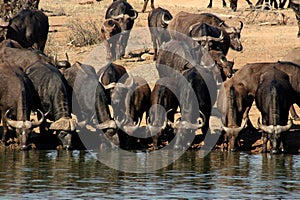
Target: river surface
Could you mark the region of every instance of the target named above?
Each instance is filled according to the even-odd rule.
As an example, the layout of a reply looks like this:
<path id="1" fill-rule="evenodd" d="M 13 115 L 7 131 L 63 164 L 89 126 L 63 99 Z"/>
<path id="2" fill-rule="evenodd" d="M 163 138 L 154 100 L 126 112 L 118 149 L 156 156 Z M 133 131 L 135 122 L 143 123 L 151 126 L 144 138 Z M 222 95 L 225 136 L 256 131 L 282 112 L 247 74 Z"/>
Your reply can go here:
<path id="1" fill-rule="evenodd" d="M 0 152 L 0 199 L 234 199 L 238 198 L 249 199 L 300 199 L 300 155 L 286 155 L 252 154 L 241 152 L 229 152 L 213 151 L 202 157 L 198 151 L 187 151 L 175 161 L 164 167 L 148 173 L 132 173 L 113 169 L 100 161 L 95 154 L 87 151 L 65 151 L 43 150 L 23 152 L 7 150 Z M 107 153 L 113 160 L 118 158 L 116 150 L 113 154 Z M 138 152 L 139 157 L 145 157 L 150 153 Z M 155 162 L 166 162 L 160 159 Z"/>

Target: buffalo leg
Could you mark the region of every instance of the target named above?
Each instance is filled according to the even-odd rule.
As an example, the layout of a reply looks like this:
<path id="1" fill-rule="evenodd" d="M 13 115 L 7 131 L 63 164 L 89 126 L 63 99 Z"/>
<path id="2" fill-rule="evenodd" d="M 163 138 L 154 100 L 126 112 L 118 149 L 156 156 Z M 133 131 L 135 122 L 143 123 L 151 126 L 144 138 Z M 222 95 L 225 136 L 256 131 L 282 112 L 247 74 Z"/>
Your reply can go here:
<path id="1" fill-rule="evenodd" d="M 2 122 L 3 132 L 1 140 L 2 143 L 5 147 L 6 141 L 6 136 L 8 131 L 8 127 L 7 127 L 5 118 L 3 112 L 1 118 Z"/>
<path id="2" fill-rule="evenodd" d="M 251 1 L 250 0 L 246 0 L 246 1 L 250 7 L 250 9 L 254 9 L 254 7 Z"/>
<path id="3" fill-rule="evenodd" d="M 62 144 L 64 149 L 69 150 L 71 150 L 73 148 L 72 145 L 72 134 L 64 131 L 60 131 L 57 136 L 58 136 L 58 137 Z"/>
<path id="4" fill-rule="evenodd" d="M 154 9 L 155 9 L 154 2 L 154 0 L 151 0 L 151 8 Z"/>
<path id="5" fill-rule="evenodd" d="M 208 5 L 207 8 L 212 8 L 212 0 L 210 0 Z M 225 0 L 222 0 L 222 3 L 223 7 L 226 7 L 227 5 Z"/>
<path id="6" fill-rule="evenodd" d="M 285 4 L 286 4 L 287 0 L 280 0 L 279 4 L 279 8 L 282 8 L 280 9 L 284 8 Z"/>
<path id="7" fill-rule="evenodd" d="M 111 54 L 113 54 L 111 50 L 111 48 L 108 41 L 106 40 L 103 41 L 103 42 L 106 49 L 107 54 L 106 55 L 106 60 L 109 61 L 113 60 L 114 58 L 115 57 Z"/>
<path id="8" fill-rule="evenodd" d="M 267 146 L 268 138 L 268 134 L 264 132 L 262 134 L 262 138 L 261 138 L 263 143 L 262 146 L 262 153 L 266 153 L 267 151 Z"/>
<path id="9" fill-rule="evenodd" d="M 144 0 L 144 2 L 143 7 L 141 12 L 143 12 L 144 14 L 145 11 L 149 0 Z M 152 0 L 151 0 L 151 4 L 152 4 Z"/>
<path id="10" fill-rule="evenodd" d="M 224 0 L 223 0 L 222 4 L 223 2 L 223 7 L 224 7 L 228 6 L 226 5 L 226 1 Z"/>
<path id="11" fill-rule="evenodd" d="M 270 5 L 274 7 L 276 9 L 278 9 L 278 4 L 276 0 L 270 0 Z"/>
<path id="12" fill-rule="evenodd" d="M 157 46 L 157 35 L 155 34 L 151 34 L 151 37 L 153 45 L 154 52 L 154 56 L 153 60 L 156 60 L 157 56 L 157 51 L 158 53 Z M 158 29 L 157 31 L 155 31 L 157 34 Z M 154 27 L 153 28 L 154 30 Z"/>
<path id="13" fill-rule="evenodd" d="M 212 8 L 212 0 L 210 0 L 208 5 L 207 8 Z M 226 0 L 224 0 L 224 1 L 225 1 Z"/>
<path id="14" fill-rule="evenodd" d="M 264 1 L 265 0 L 258 0 L 255 6 L 255 7 L 259 8 L 257 7 L 261 7 Z"/>
<path id="15" fill-rule="evenodd" d="M 235 12 L 237 9 L 237 2 L 239 1 L 235 0 L 230 0 L 230 8 Z"/>
<path id="16" fill-rule="evenodd" d="M 118 58 L 118 55 L 121 59 L 121 57 L 125 56 L 125 52 L 129 37 L 130 33 L 130 31 L 128 30 L 126 31 L 121 33 L 120 36 L 120 44 L 118 44 L 119 46 L 119 51 L 116 57 Z"/>
<path id="17" fill-rule="evenodd" d="M 269 0 L 265 0 L 265 5 L 264 9 L 266 10 L 270 10 L 271 8 L 270 1 Z"/>

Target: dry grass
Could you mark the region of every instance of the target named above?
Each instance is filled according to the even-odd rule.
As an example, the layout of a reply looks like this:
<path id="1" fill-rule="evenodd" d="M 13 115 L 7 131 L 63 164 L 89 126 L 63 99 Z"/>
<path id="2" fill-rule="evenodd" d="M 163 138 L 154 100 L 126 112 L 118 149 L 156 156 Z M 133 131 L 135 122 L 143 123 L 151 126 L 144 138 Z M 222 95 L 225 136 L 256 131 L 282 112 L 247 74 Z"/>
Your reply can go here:
<path id="1" fill-rule="evenodd" d="M 100 36 L 99 38 L 100 33 L 98 28 L 96 27 L 99 27 L 96 21 L 91 19 L 83 21 L 79 19 L 74 19 L 69 22 L 67 26 L 70 30 L 70 34 L 68 37 L 68 43 L 73 45 L 77 47 L 82 47 L 84 46 L 96 44 L 100 42 Z"/>

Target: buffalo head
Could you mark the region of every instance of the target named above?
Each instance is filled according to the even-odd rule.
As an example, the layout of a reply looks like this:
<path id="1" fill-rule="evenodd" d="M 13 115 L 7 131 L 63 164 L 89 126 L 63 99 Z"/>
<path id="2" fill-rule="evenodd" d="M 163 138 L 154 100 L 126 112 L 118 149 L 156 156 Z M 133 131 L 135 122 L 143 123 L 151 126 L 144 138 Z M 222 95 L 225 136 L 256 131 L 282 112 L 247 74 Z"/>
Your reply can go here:
<path id="1" fill-rule="evenodd" d="M 7 125 L 15 129 L 17 134 L 18 140 L 20 144 L 20 148 L 21 150 L 25 150 L 29 147 L 28 144 L 28 140 L 33 129 L 41 125 L 41 124 L 44 120 L 44 115 L 39 109 L 38 112 L 40 112 L 42 117 L 41 118 L 39 121 L 18 120 L 14 120 L 8 117 L 9 113 L 11 112 L 12 108 L 11 108 L 7 110 L 5 114 L 5 120 Z"/>
<path id="2" fill-rule="evenodd" d="M 234 50 L 238 51 L 242 51 L 243 49 L 242 43 L 241 43 L 240 39 L 241 35 L 241 31 L 243 27 L 243 23 L 244 22 L 240 21 L 240 25 L 236 27 L 225 27 L 225 31 L 229 34 L 230 40 L 230 47 Z"/>
<path id="3" fill-rule="evenodd" d="M 201 115 L 197 118 L 197 122 L 195 123 L 189 121 L 183 120 L 182 119 L 182 118 L 177 119 L 177 121 L 173 124 L 172 125 L 173 130 L 174 128 L 174 132 L 176 135 L 176 140 L 174 145 L 174 149 L 181 149 L 185 147 L 190 146 L 192 142 L 191 138 L 194 138 L 195 134 L 195 131 L 202 128 L 206 123 L 206 118 L 204 114 L 199 110 L 200 114 Z"/>
<path id="4" fill-rule="evenodd" d="M 223 130 L 225 131 L 225 138 L 226 142 L 229 142 L 231 150 L 236 150 L 237 140 L 240 132 L 246 125 L 249 122 L 248 117 L 248 113 L 250 109 L 249 102 L 253 103 L 253 99 L 249 99 L 248 95 L 248 91 L 242 83 L 236 83 L 234 80 L 235 76 L 231 79 L 228 79 L 223 83 L 219 93 L 217 104 L 219 110 L 221 111 L 222 115 Z"/>
<path id="5" fill-rule="evenodd" d="M 258 120 L 258 125 L 259 129 L 263 130 L 265 134 L 266 133 L 268 135 L 267 138 L 269 138 L 271 142 L 272 153 L 277 153 L 281 152 L 279 150 L 282 139 L 282 133 L 289 130 L 292 126 L 292 119 L 289 120 L 287 125 L 282 126 L 280 125 L 265 125 L 261 124 L 259 118 Z"/>
<path id="6" fill-rule="evenodd" d="M 216 62 L 218 70 L 217 74 L 220 74 L 223 81 L 225 81 L 227 77 L 230 78 L 233 76 L 234 72 L 233 68 L 234 62 L 232 61 L 228 61 L 226 57 L 223 53 L 224 52 L 220 51 L 210 50 L 209 52 L 212 57 Z"/>

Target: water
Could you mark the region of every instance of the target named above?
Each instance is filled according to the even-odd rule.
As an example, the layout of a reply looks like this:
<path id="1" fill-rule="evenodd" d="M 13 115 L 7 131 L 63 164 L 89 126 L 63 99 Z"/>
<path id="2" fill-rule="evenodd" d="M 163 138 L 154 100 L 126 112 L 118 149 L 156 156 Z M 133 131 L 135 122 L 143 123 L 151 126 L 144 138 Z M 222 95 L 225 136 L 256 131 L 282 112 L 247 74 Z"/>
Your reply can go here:
<path id="1" fill-rule="evenodd" d="M 149 173 L 127 173 L 110 168 L 95 159 L 94 155 L 86 151 L 30 151 L 26 152 L 12 151 L 1 151 L 0 156 L 0 199 L 125 199 L 232 199 L 237 198 L 258 199 L 277 199 L 281 198 L 290 199 L 300 198 L 300 155 L 286 155 L 252 154 L 240 152 L 229 152 L 212 151 L 206 156 L 202 158 L 197 151 L 187 151 L 175 162 L 162 169 Z"/>

